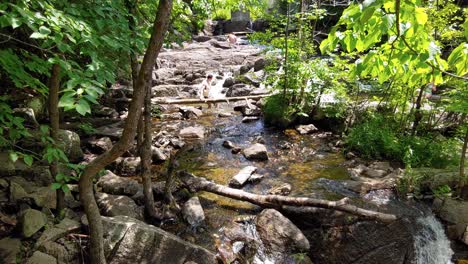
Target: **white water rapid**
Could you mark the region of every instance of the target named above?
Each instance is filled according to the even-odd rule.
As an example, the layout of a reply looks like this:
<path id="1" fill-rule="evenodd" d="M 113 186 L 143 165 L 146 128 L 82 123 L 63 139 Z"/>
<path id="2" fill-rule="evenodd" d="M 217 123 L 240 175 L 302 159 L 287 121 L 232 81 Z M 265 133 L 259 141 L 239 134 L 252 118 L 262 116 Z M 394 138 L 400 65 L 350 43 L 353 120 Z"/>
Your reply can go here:
<path id="1" fill-rule="evenodd" d="M 450 242 L 447 238 L 445 234 L 444 229 L 440 222 L 432 215 L 420 218 L 417 221 L 422 227 L 416 235 L 414 243 L 415 251 L 416 264 L 452 264 L 451 259 L 453 252 L 450 246 Z"/>

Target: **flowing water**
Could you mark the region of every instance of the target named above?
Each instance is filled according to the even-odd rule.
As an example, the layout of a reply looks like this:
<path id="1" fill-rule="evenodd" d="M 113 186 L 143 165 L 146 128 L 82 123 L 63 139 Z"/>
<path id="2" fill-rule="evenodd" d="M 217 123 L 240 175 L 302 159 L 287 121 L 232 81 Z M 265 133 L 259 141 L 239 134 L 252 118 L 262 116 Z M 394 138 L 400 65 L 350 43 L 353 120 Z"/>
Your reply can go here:
<path id="1" fill-rule="evenodd" d="M 421 225 L 421 228 L 415 236 L 415 240 L 414 245 L 416 252 L 416 264 L 452 264 L 451 259 L 453 252 L 450 246 L 450 243 L 445 234 L 444 229 L 440 222 L 432 215 L 420 218 L 416 221 Z"/>

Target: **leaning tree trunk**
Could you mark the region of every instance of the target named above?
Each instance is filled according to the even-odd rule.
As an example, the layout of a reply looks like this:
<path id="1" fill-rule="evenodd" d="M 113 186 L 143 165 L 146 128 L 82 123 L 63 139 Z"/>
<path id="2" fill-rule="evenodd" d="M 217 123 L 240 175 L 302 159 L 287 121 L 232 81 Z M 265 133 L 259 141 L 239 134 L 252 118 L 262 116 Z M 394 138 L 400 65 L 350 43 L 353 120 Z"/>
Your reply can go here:
<path id="1" fill-rule="evenodd" d="M 54 64 L 52 68 L 52 73 L 50 78 L 49 89 L 49 106 L 50 132 L 50 136 L 53 140 L 54 147 L 57 147 L 57 143 L 59 140 L 58 136 L 59 126 L 59 114 L 58 103 L 59 99 L 60 79 L 60 64 Z M 62 212 L 65 208 L 65 195 L 62 189 L 60 188 L 56 190 L 56 210 L 61 218 Z M 49 167 L 51 174 L 52 178 L 55 179 L 58 172 L 58 161 L 54 160 Z"/>
<path id="2" fill-rule="evenodd" d="M 167 30 L 172 6 L 172 0 L 160 0 L 157 13 L 148 47 L 145 54 L 138 76 L 136 86 L 130 106 L 128 114 L 120 140 L 108 151 L 94 159 L 84 170 L 79 182 L 80 199 L 87 217 L 89 223 L 90 243 L 90 257 L 91 263 L 97 264 L 106 263 L 103 241 L 103 227 L 98 207 L 94 197 L 93 188 L 93 179 L 98 172 L 125 152 L 133 142 L 135 138 L 137 123 L 140 116 L 148 80 L 151 78 L 151 74 L 158 55 L 163 43 L 164 36 Z"/>
<path id="3" fill-rule="evenodd" d="M 339 201 L 331 201 L 306 197 L 290 197 L 278 195 L 260 195 L 251 193 L 217 184 L 200 177 L 195 176 L 186 172 L 180 171 L 178 176 L 187 188 L 193 191 L 205 191 L 231 198 L 249 202 L 264 207 L 281 209 L 284 206 L 308 207 L 312 207 L 330 209 L 340 211 L 374 220 L 377 220 L 383 222 L 391 222 L 399 219 L 395 215 L 364 209 L 348 203 L 348 197 Z"/>
<path id="4" fill-rule="evenodd" d="M 154 198 L 152 190 L 151 172 L 152 156 L 151 146 L 152 146 L 151 105 L 151 89 L 150 85 L 147 85 L 146 90 L 146 96 L 144 102 L 144 122 L 142 126 L 144 127 L 144 140 L 140 150 L 140 154 L 142 167 L 142 175 L 143 187 L 145 206 L 145 211 L 150 218 L 153 219 L 159 218 L 156 212 L 154 202 Z"/>
<path id="5" fill-rule="evenodd" d="M 413 124 L 412 130 L 412 134 L 413 136 L 416 135 L 417 129 L 422 118 L 421 108 L 422 104 L 422 100 L 424 92 L 424 87 L 421 87 L 416 103 L 415 110 L 415 118 Z"/>

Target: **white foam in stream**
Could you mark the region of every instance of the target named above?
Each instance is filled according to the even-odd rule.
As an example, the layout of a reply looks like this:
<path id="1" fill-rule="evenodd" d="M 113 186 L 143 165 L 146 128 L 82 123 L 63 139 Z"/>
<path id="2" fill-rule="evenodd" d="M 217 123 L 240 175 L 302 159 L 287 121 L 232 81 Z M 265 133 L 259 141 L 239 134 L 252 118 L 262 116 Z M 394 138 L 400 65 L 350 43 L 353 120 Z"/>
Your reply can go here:
<path id="1" fill-rule="evenodd" d="M 417 220 L 423 227 L 415 237 L 414 245 L 415 249 L 416 260 L 416 264 L 452 264 L 451 259 L 453 252 L 450 246 L 450 242 L 446 236 L 442 225 L 435 217 L 431 215 L 431 216 L 422 217 Z"/>

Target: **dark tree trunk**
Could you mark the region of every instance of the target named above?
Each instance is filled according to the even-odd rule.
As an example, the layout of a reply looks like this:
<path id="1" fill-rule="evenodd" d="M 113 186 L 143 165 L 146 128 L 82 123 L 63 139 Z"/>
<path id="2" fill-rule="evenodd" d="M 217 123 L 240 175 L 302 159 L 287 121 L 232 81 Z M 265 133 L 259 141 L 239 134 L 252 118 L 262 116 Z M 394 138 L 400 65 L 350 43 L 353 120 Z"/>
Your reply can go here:
<path id="1" fill-rule="evenodd" d="M 151 75 L 156 59 L 163 44 L 164 36 L 167 30 L 172 6 L 172 0 L 160 0 L 156 17 L 154 22 L 150 41 L 143 60 L 138 76 L 132 100 L 121 138 L 110 150 L 99 156 L 91 162 L 88 165 L 84 170 L 79 182 L 80 199 L 87 217 L 89 223 L 90 243 L 90 259 L 91 263 L 96 264 L 106 263 L 104 252 L 103 237 L 103 227 L 99 209 L 96 203 L 93 191 L 93 179 L 98 172 L 125 152 L 131 145 L 135 138 L 137 123 L 140 116 L 148 80 L 151 78 Z"/>
<path id="2" fill-rule="evenodd" d="M 49 106 L 50 132 L 50 136 L 54 142 L 54 147 L 57 147 L 56 143 L 59 141 L 58 135 L 60 118 L 59 114 L 58 103 L 59 99 L 60 79 L 60 68 L 59 64 L 54 64 L 52 67 L 52 73 L 50 78 L 49 87 Z M 65 207 L 65 195 L 62 189 L 56 189 L 56 209 L 60 217 Z M 58 161 L 53 161 L 49 167 L 51 175 L 54 180 L 58 172 Z"/>
<path id="3" fill-rule="evenodd" d="M 416 135 L 417 129 L 422 118 L 421 108 L 422 104 L 422 100 L 424 92 L 424 87 L 421 87 L 416 103 L 415 110 L 415 114 L 414 112 L 415 118 L 413 124 L 412 131 L 412 135 Z"/>
<path id="4" fill-rule="evenodd" d="M 460 178 L 458 186 L 458 191 L 461 197 L 465 199 L 468 195 L 468 190 L 466 190 L 466 188 L 465 169 L 464 171 L 465 165 L 466 153 L 468 145 L 468 125 L 465 129 L 465 133 L 464 142 L 461 153 L 459 171 L 459 176 Z"/>
<path id="5" fill-rule="evenodd" d="M 174 186 L 175 182 L 175 177 L 174 173 L 177 166 L 177 153 L 183 153 L 185 149 L 182 149 L 177 152 L 172 152 L 169 161 L 167 171 L 167 175 L 166 182 L 164 190 L 164 197 L 165 201 L 169 208 L 170 209 L 179 209 L 179 208 L 172 194 L 172 190 Z"/>

